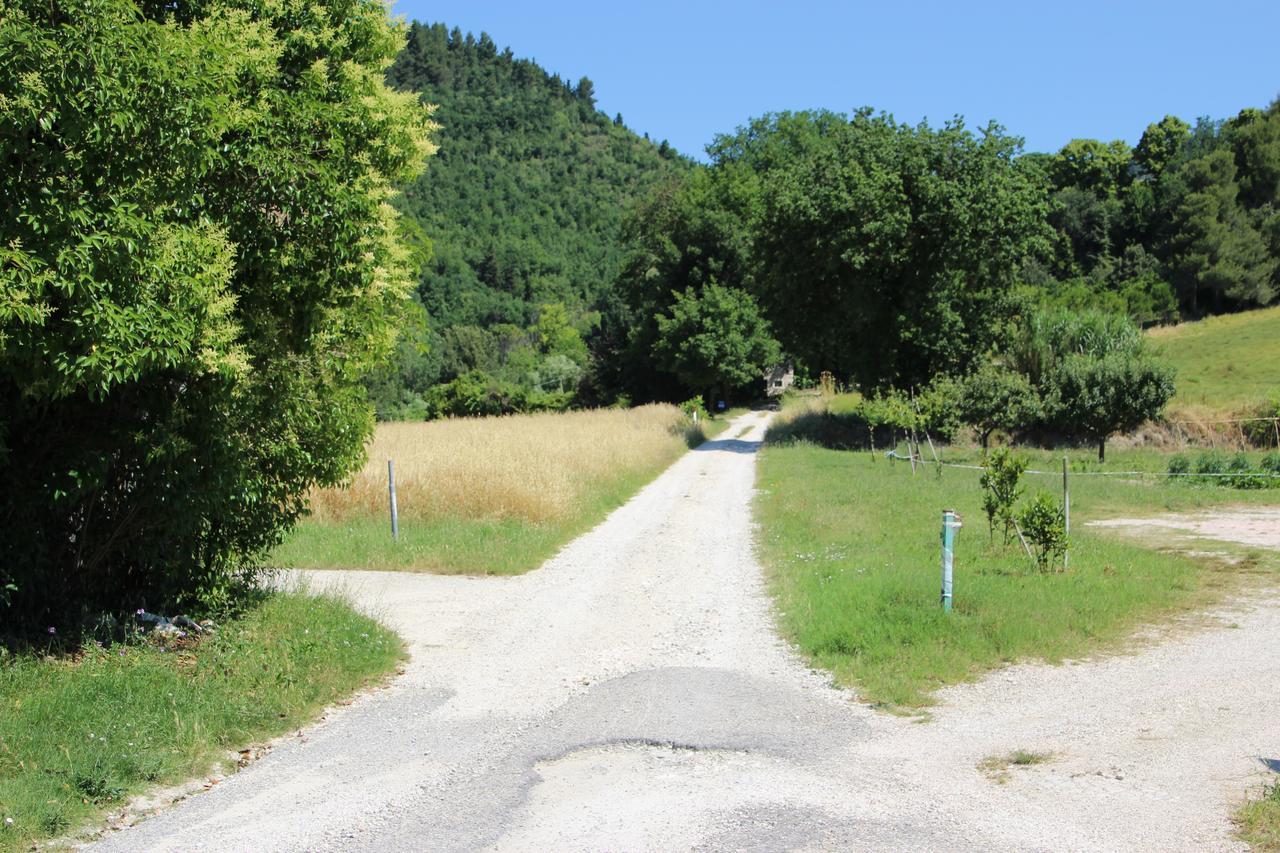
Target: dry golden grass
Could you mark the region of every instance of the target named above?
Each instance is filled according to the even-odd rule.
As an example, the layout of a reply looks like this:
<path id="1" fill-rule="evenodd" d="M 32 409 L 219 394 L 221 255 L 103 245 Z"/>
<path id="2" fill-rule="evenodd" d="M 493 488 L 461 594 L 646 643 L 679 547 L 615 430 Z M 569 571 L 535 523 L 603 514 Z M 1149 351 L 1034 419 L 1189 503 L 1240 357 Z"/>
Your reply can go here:
<path id="1" fill-rule="evenodd" d="M 672 405 L 650 405 L 626 410 L 612 409 L 379 425 L 370 447 L 368 462 L 345 488 L 317 490 L 311 497 L 313 516 L 319 522 L 341 522 L 387 515 L 387 459 L 394 459 L 399 512 L 405 521 L 450 518 L 494 520 L 514 519 L 537 523 L 568 518 L 578 513 L 602 483 L 675 459 L 687 446 L 693 428 L 682 412 Z"/>

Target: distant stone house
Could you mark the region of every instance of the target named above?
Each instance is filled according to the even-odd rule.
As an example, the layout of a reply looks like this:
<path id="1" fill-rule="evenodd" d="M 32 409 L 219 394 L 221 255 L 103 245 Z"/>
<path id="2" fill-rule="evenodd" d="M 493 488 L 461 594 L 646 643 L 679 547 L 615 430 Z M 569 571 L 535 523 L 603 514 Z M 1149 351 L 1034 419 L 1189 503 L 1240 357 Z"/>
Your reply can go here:
<path id="1" fill-rule="evenodd" d="M 774 367 L 766 371 L 764 375 L 766 387 L 766 396 L 771 397 L 780 396 L 793 385 L 795 377 L 793 364 L 789 362 Z"/>

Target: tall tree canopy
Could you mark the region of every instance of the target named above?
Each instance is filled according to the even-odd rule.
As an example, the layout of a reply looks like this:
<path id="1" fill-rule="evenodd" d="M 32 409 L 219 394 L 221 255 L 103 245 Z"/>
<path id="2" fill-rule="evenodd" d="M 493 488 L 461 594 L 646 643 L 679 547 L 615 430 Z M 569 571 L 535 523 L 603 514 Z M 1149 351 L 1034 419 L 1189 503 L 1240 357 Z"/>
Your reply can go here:
<path id="1" fill-rule="evenodd" d="M 1194 127 L 1172 115 L 1150 124 L 1131 153 L 1123 143 L 1076 139 L 1054 155 L 1036 155 L 1039 177 L 1050 202 L 1050 221 L 1057 234 L 1050 252 L 1029 258 L 1023 276 L 1039 297 L 1062 306 L 1116 307 L 1143 323 L 1171 321 L 1181 313 L 1193 317 L 1272 304 L 1280 293 L 1280 101 L 1264 110 L 1247 109 L 1226 122 L 1199 118 Z"/>
<path id="2" fill-rule="evenodd" d="M 384 86 L 383 75 L 403 40 L 379 0 L 211 0 L 171 3 L 105 0 L 58 3 L 0 0 L 0 272 L 0 546 L 0 621 L 47 624 L 75 609 L 218 603 L 299 515 L 311 485 L 335 483 L 359 461 L 372 423 L 360 377 L 390 349 L 412 276 L 390 200 L 392 184 L 412 179 L 431 152 L 429 110 Z"/>
<path id="3" fill-rule="evenodd" d="M 786 348 L 815 370 L 830 369 L 867 389 L 926 384 L 934 374 L 963 371 L 994 342 L 1019 263 L 1043 231 L 1044 201 L 1037 187 L 1014 163 L 1019 143 L 992 125 L 976 136 L 957 121 L 939 129 L 899 124 L 890 117 L 862 110 L 849 119 L 829 114 L 783 114 L 759 120 L 715 146 L 716 167 L 731 171 L 747 165 L 759 176 L 758 216 L 752 242 L 754 269 L 751 283 Z"/>

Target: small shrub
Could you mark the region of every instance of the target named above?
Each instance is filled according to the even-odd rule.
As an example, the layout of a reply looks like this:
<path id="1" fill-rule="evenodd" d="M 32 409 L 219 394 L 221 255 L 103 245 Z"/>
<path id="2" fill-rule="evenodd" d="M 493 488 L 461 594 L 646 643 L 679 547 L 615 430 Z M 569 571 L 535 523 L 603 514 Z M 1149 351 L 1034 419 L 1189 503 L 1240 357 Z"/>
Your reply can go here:
<path id="1" fill-rule="evenodd" d="M 958 385 L 957 416 L 976 430 L 982 447 L 987 448 L 992 433 L 997 430 L 1012 431 L 1030 426 L 1040 415 L 1042 406 L 1036 391 L 1025 376 L 993 362 L 988 362 Z"/>
<path id="2" fill-rule="evenodd" d="M 1003 523 L 1005 545 L 1010 542 L 1014 522 L 1013 507 L 1021 493 L 1020 479 L 1027 466 L 1027 459 L 1010 453 L 1006 448 L 1000 448 L 987 456 L 980 482 L 983 492 L 983 507 L 988 519 L 990 539 L 994 540 L 994 528 L 997 521 Z"/>
<path id="3" fill-rule="evenodd" d="M 680 409 L 682 410 L 686 417 L 692 418 L 696 412 L 700 419 L 707 418 L 708 412 L 700 397 L 694 397 L 679 404 Z"/>
<path id="4" fill-rule="evenodd" d="M 936 378 L 916 395 L 916 402 L 920 418 L 920 427 L 934 437 L 950 442 L 961 425 L 959 402 L 961 391 L 961 384 L 951 377 L 941 376 Z"/>
<path id="5" fill-rule="evenodd" d="M 1064 514 L 1061 507 L 1055 499 L 1047 493 L 1040 492 L 1019 512 L 1017 519 L 1025 538 L 1032 549 L 1037 568 L 1043 572 L 1057 570 L 1067 549 L 1067 539 Z"/>
<path id="6" fill-rule="evenodd" d="M 1226 473 L 1228 463 L 1225 455 L 1218 451 L 1212 450 L 1201 453 L 1197 460 L 1194 471 L 1199 475 L 1208 475 L 1203 478 L 1212 481 L 1219 475 Z"/>
<path id="7" fill-rule="evenodd" d="M 1225 484 L 1238 489 L 1260 489 L 1268 486 L 1270 478 L 1259 476 L 1259 472 L 1253 465 L 1245 454 L 1241 453 L 1233 457 L 1228 466 L 1228 473 L 1235 475 L 1228 478 L 1223 478 L 1226 482 Z"/>
<path id="8" fill-rule="evenodd" d="M 1255 465 L 1245 453 L 1238 453 L 1230 457 L 1216 450 L 1202 452 L 1193 466 L 1183 456 L 1176 456 L 1170 462 L 1169 473 L 1193 473 L 1189 479 L 1217 486 L 1245 489 L 1280 488 L 1280 477 L 1270 476 L 1280 473 L 1280 453 L 1271 453 L 1264 457 Z"/>
<path id="9" fill-rule="evenodd" d="M 856 413 L 873 427 L 887 427 L 895 431 L 908 432 L 920 426 L 920 419 L 916 414 L 914 404 L 908 395 L 895 389 L 890 389 L 873 397 L 862 400 L 857 407 Z"/>

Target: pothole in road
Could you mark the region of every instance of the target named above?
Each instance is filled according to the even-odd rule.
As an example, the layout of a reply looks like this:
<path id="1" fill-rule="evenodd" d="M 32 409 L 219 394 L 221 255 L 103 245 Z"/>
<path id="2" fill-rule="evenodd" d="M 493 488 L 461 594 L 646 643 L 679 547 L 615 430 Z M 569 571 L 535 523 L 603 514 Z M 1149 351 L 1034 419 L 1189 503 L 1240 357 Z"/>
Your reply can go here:
<path id="1" fill-rule="evenodd" d="M 538 780 L 496 849 L 613 849 L 634 847 L 635 838 L 645 838 L 645 849 L 687 849 L 732 827 L 744 814 L 801 808 L 823 814 L 837 810 L 840 804 L 813 795 L 829 786 L 819 784 L 813 775 L 777 757 L 741 750 L 636 741 L 589 747 L 535 765 Z"/>

